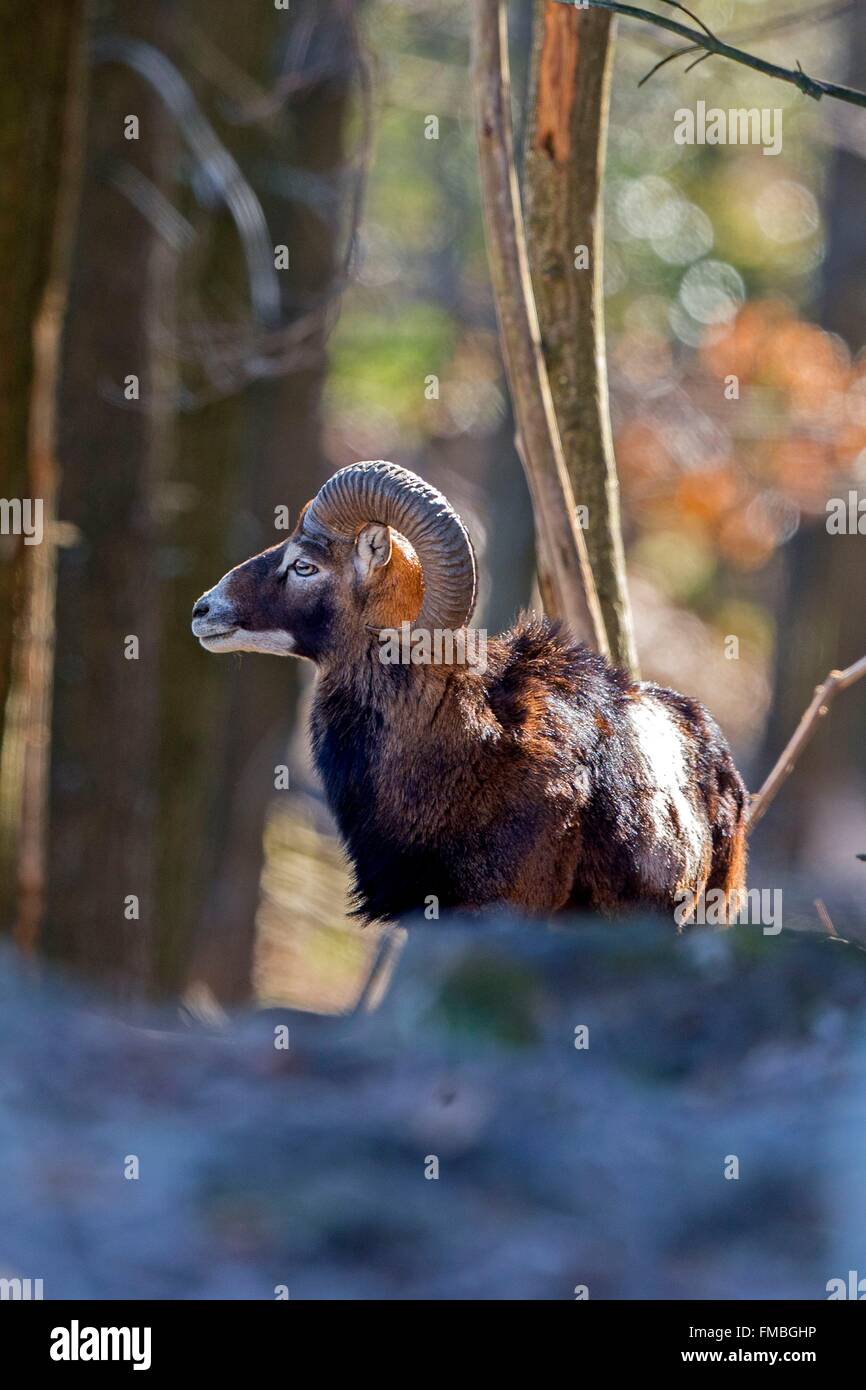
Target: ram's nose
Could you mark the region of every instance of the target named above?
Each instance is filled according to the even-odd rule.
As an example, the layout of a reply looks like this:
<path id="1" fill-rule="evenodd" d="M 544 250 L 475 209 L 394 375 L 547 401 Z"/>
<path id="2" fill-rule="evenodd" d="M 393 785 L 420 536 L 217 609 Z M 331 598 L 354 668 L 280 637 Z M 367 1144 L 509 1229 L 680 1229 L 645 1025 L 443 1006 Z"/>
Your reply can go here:
<path id="1" fill-rule="evenodd" d="M 224 639 L 236 630 L 237 618 L 233 604 L 218 585 L 198 598 L 192 610 L 192 632 L 201 641 L 208 641 L 212 639 Z"/>
<path id="2" fill-rule="evenodd" d="M 197 599 L 192 611 L 192 630 L 194 635 L 199 638 L 207 634 L 212 624 L 214 606 L 213 601 L 213 591 L 208 591 Z"/>

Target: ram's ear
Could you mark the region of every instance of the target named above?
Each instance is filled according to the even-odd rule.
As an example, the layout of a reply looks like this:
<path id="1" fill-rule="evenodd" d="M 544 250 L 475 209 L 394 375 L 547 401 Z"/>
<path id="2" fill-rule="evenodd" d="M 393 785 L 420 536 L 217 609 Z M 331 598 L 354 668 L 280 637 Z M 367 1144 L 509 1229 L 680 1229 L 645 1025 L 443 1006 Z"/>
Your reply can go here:
<path id="1" fill-rule="evenodd" d="M 392 552 L 392 539 L 390 526 L 380 523 L 368 523 L 359 533 L 356 539 L 354 561 L 355 569 L 360 578 L 365 581 L 369 579 L 375 571 L 389 565 Z"/>

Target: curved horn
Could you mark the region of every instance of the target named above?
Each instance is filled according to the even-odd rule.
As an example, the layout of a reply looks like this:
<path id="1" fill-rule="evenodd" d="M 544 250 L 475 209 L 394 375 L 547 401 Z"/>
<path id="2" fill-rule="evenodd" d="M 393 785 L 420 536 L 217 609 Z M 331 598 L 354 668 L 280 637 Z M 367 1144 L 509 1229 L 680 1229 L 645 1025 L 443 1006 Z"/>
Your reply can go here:
<path id="1" fill-rule="evenodd" d="M 474 606 L 476 590 L 475 559 L 469 536 L 460 518 L 442 494 L 412 472 L 384 460 L 352 464 L 340 470 L 326 482 L 305 511 L 303 530 L 332 539 L 354 539 L 362 527 L 371 521 L 389 525 L 405 536 L 417 553 L 422 569 L 424 585 L 423 605 L 414 625 L 427 628 L 459 629 L 468 621 Z"/>

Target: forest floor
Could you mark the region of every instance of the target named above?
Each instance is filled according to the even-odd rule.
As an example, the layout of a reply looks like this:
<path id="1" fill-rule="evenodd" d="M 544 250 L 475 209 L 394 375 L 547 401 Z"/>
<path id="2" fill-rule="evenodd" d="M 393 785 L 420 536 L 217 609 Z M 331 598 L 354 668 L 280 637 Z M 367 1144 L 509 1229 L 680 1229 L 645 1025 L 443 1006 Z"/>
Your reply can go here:
<path id="1" fill-rule="evenodd" d="M 42 1278 L 46 1297 L 272 1298 L 281 1284 L 296 1298 L 572 1298 L 585 1285 L 591 1297 L 823 1299 L 829 1281 L 863 1267 L 866 1234 L 866 952 L 839 940 L 784 931 L 772 938 L 753 928 L 675 937 L 654 923 L 544 925 L 504 921 L 411 926 L 380 1007 L 336 1017 L 276 1007 L 240 1013 L 215 1028 L 156 1008 L 131 1019 L 53 979 L 36 982 L 10 953 L 0 955 L 0 1092 L 0 1276 Z M 328 975 L 320 960 L 310 979 Z"/>

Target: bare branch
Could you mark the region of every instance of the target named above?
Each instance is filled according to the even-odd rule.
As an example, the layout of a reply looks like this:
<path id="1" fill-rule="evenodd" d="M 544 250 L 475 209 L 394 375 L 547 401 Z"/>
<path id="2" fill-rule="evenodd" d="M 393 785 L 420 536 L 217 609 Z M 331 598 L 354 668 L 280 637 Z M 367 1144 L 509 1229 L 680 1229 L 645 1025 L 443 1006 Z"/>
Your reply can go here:
<path id="1" fill-rule="evenodd" d="M 824 95 L 860 107 L 866 107 L 866 92 L 811 77 L 803 71 L 798 62 L 797 68 L 786 68 L 740 49 L 699 29 L 693 29 L 679 21 L 618 0 L 556 0 L 557 3 L 579 8 L 596 8 L 644 21 L 666 30 L 686 40 L 694 47 L 743 65 L 770 77 L 793 85 L 805 95 L 819 101 Z"/>
<path id="2" fill-rule="evenodd" d="M 832 0 L 828 3 L 804 13 L 796 13 L 782 16 L 737 30 L 735 37 L 738 42 L 769 36 L 776 37 L 785 30 L 831 21 L 848 13 L 856 7 L 857 0 Z M 645 85 L 660 69 L 677 58 L 687 56 L 696 51 L 696 45 L 675 48 L 657 62 L 638 83 L 638 87 Z M 700 58 L 684 69 L 688 72 L 713 54 L 705 51 Z"/>
<path id="3" fill-rule="evenodd" d="M 190 22 L 182 23 L 193 67 L 218 87 L 224 117 L 238 126 L 269 120 L 295 95 L 339 74 L 353 73 L 358 93 L 358 145 L 351 162 L 342 167 L 320 171 L 302 166 L 267 168 L 265 178 L 280 195 L 311 208 L 332 228 L 335 248 L 339 245 L 339 265 L 316 301 L 288 307 L 283 300 L 273 259 L 273 240 L 258 193 L 209 122 L 192 88 L 176 66 L 156 46 L 125 35 L 107 35 L 90 46 L 94 63 L 125 63 L 151 85 L 172 115 L 195 160 L 191 182 L 198 204 L 209 211 L 221 203 L 233 219 L 246 265 L 249 297 L 216 320 L 210 309 L 198 304 L 194 285 L 183 286 L 185 308 L 180 327 L 171 328 L 175 356 L 194 371 L 195 380 L 182 382 L 170 409 L 187 412 L 234 393 L 256 379 L 318 368 L 340 295 L 351 274 L 372 141 L 372 92 L 368 58 L 349 8 L 346 12 L 346 44 L 313 43 L 315 25 L 323 16 L 309 17 L 297 28 L 276 92 L 267 91 Z M 188 252 L 198 237 L 196 226 L 132 165 L 115 161 L 100 170 L 179 254 Z M 106 383 L 102 394 L 123 408 L 130 408 L 115 386 Z M 326 55 L 321 62 L 310 59 L 311 48 Z"/>
<path id="4" fill-rule="evenodd" d="M 813 699 L 803 715 L 795 732 L 761 788 L 752 798 L 749 819 L 751 829 L 763 816 L 782 785 L 787 779 L 804 749 L 811 740 L 821 720 L 828 712 L 829 706 L 837 694 L 855 683 L 866 675 L 866 655 L 844 670 L 832 670 L 823 683 L 816 688 Z"/>
<path id="5" fill-rule="evenodd" d="M 121 36 L 111 36 L 94 41 L 91 50 L 94 62 L 118 62 L 132 68 L 151 85 L 177 121 L 186 141 L 198 160 L 198 171 L 206 180 L 209 195 L 223 203 L 235 222 L 247 263 L 251 302 L 258 321 L 270 327 L 280 322 L 280 292 L 266 220 L 258 199 L 236 163 L 202 112 L 189 85 L 165 55 L 151 44 Z"/>
<path id="6" fill-rule="evenodd" d="M 808 9 L 769 18 L 746 26 L 738 26 L 735 33 L 729 37 L 738 43 L 766 37 L 775 38 L 784 31 L 822 24 L 844 16 L 856 8 L 860 0 L 830 0 L 823 5 L 814 5 Z"/>

